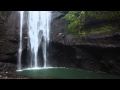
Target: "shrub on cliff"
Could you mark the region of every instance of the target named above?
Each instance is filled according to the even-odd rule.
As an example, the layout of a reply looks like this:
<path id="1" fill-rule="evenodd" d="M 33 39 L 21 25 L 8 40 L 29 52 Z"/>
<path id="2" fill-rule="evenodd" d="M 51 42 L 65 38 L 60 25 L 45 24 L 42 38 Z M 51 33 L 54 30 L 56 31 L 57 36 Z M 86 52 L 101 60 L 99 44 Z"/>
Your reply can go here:
<path id="1" fill-rule="evenodd" d="M 120 11 L 68 11 L 70 12 L 63 17 L 69 21 L 69 23 L 67 27 L 67 32 L 70 34 L 81 36 L 83 36 L 87 35 L 91 33 L 94 34 L 104 32 L 109 32 L 116 29 L 116 28 L 119 29 L 119 24 L 115 25 L 111 25 L 114 23 L 111 23 L 113 20 L 120 21 Z M 86 30 L 85 25 L 88 24 L 95 23 L 92 25 L 95 25 L 97 21 L 98 22 L 100 21 L 104 21 L 100 24 L 102 24 L 104 25 L 102 25 L 97 27 L 95 26 L 91 26 L 94 28 L 87 28 L 90 30 Z M 103 24 L 105 22 L 105 21 L 109 21 L 109 26 L 108 24 Z M 112 28 L 113 29 L 109 29 L 108 27 Z M 104 29 L 101 28 L 104 27 Z"/>

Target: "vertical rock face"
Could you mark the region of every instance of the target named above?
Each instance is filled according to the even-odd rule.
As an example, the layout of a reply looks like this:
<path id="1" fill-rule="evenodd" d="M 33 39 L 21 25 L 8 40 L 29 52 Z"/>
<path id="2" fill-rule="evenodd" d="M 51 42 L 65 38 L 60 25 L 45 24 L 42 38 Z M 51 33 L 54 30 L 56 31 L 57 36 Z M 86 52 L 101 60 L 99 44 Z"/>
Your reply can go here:
<path id="1" fill-rule="evenodd" d="M 0 60 L 4 62 L 17 63 L 17 54 L 18 50 L 19 38 L 19 14 L 16 12 L 11 12 L 11 13 L 8 17 L 6 22 L 7 28 L 5 32 L 4 37 L 5 41 L 2 49 L 3 50 L 2 54 L 4 55 L 1 55 L 5 57 Z"/>
<path id="2" fill-rule="evenodd" d="M 14 70 L 12 69 L 16 70 L 17 60 L 18 60 L 17 55 L 18 57 L 19 40 L 20 30 L 19 32 L 20 21 L 19 23 L 20 18 L 19 17 L 19 13 L 16 11 L 0 11 L 0 62 L 1 68 L 4 67 L 4 64 L 7 65 L 6 68 L 7 66 L 10 70 Z M 27 29 L 28 31 L 26 19 L 27 19 L 27 14 L 28 16 L 27 11 L 24 16 L 24 20 L 23 33 L 23 48 L 22 59 L 23 61 L 21 62 L 26 63 L 26 61 L 24 61 L 27 57 Z M 6 63 L 14 63 L 10 65 L 9 64 L 5 64 Z M 13 65 L 14 67 L 14 68 L 12 67 Z"/>
<path id="3" fill-rule="evenodd" d="M 64 43 L 64 41 L 62 40 L 64 40 L 67 33 L 66 29 L 67 23 L 67 21 L 63 19 L 53 19 L 52 23 L 51 24 L 51 40 L 54 42 L 59 42 Z"/>
<path id="4" fill-rule="evenodd" d="M 17 59 L 18 54 L 18 50 L 20 41 L 20 15 L 18 11 L 14 11 L 16 12 L 12 12 L 9 18 L 8 23 L 8 29 L 6 33 L 8 40 L 11 45 L 13 45 L 10 49 L 12 54 L 13 52 L 14 54 L 15 59 L 11 61 L 13 61 L 17 63 L 18 57 Z M 27 47 L 28 35 L 27 31 L 28 33 L 27 20 L 28 16 L 28 12 L 25 12 L 24 14 L 23 21 L 22 36 L 22 49 L 23 47 L 22 56 L 22 65 L 25 66 L 23 65 L 27 63 L 27 60 L 26 62 L 28 55 L 27 57 L 28 52 Z"/>
<path id="5" fill-rule="evenodd" d="M 58 11 L 60 12 L 53 12 L 53 18 L 51 24 L 51 41 L 54 42 L 61 43 L 65 45 L 74 45 L 75 43 L 75 37 L 74 36 L 67 33 L 67 27 L 69 23 L 68 20 L 67 20 L 64 18 L 63 17 L 69 12 L 67 11 L 60 11 L 62 12 Z"/>
<path id="6" fill-rule="evenodd" d="M 113 73 L 120 74 L 119 69 L 120 71 L 119 62 L 119 57 L 120 49 L 119 51 L 120 43 L 120 30 L 119 32 L 120 26 L 120 21 L 119 16 L 120 18 L 120 12 L 115 11 L 117 12 L 101 11 L 103 12 L 95 11 L 97 12 L 89 11 L 84 14 L 85 15 L 85 19 L 83 19 L 84 23 L 81 24 L 83 29 L 80 30 L 80 35 L 76 35 L 67 32 L 67 28 L 70 22 L 62 17 L 57 17 L 53 19 L 51 26 L 51 38 L 52 42 L 56 43 L 60 43 L 64 45 L 68 45 L 71 46 L 71 51 L 73 46 L 74 47 L 76 57 L 75 55 L 73 62 L 76 67 L 85 69 L 89 70 L 102 71 Z M 55 52 L 56 51 L 60 49 L 54 47 L 53 50 L 53 52 L 55 48 Z M 69 58 L 69 60 L 70 60 L 72 61 L 73 60 Z M 69 65 L 67 65 L 68 62 L 66 64 L 68 67 Z M 59 58 L 58 61 L 59 62 L 60 62 Z M 54 60 L 53 62 L 55 62 Z M 81 18 L 82 20 L 82 17 Z M 85 51 L 87 52 L 84 52 Z M 65 53 L 64 54 L 65 56 Z"/>
<path id="7" fill-rule="evenodd" d="M 10 16 L 12 12 L 13 11 L 0 11 L 0 72 L 4 72 L 15 71 L 16 69 L 16 65 L 11 63 L 16 63 L 16 61 L 17 57 L 16 59 L 17 48 L 16 44 L 17 44 L 16 40 L 13 39 L 12 41 L 10 38 L 8 38 L 7 32 L 9 28 L 8 25 L 8 21 Z"/>
<path id="8" fill-rule="evenodd" d="M 12 40 L 8 37 L 7 33 L 8 27 L 9 29 L 8 25 L 8 21 L 9 17 L 12 12 L 10 11 L 1 11 L 0 14 L 0 23 L 1 21 L 0 26 L 0 33 L 1 31 L 0 36 L 0 61 L 6 61 L 11 60 L 9 61 L 14 62 L 15 57 L 14 56 L 16 52 L 15 48 L 16 50 L 17 48 L 16 43 L 18 42 L 16 40 Z"/>
<path id="9" fill-rule="evenodd" d="M 19 13 L 16 11 L 1 11 L 0 14 L 0 62 L 4 62 L 17 63 L 17 57 L 19 45 L 19 25 L 20 27 L 19 23 L 20 25 L 19 18 Z M 27 23 L 25 22 L 23 29 L 23 48 L 25 49 L 27 45 L 27 25 L 26 25 Z M 27 14 L 27 11 L 25 14 L 24 21 L 26 21 Z"/>
<path id="10" fill-rule="evenodd" d="M 74 48 L 72 46 L 62 45 L 64 44 L 55 43 L 51 42 L 53 43 L 50 43 L 48 51 L 48 62 L 49 66 L 56 67 L 67 67 L 76 68 L 75 59 L 76 61 L 76 54 Z"/>

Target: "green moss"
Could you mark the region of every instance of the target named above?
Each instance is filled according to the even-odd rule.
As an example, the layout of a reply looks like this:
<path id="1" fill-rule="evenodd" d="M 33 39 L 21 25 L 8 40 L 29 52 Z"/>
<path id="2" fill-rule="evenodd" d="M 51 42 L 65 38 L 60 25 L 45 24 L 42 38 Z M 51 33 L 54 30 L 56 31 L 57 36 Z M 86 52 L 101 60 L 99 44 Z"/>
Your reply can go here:
<path id="1" fill-rule="evenodd" d="M 76 20 L 74 21 L 68 25 L 68 33 L 75 34 L 79 34 L 79 30 L 78 29 L 80 22 L 79 20 Z"/>
<path id="2" fill-rule="evenodd" d="M 80 35 L 82 36 L 86 36 L 88 33 L 84 31 L 82 31 Z"/>
<path id="3" fill-rule="evenodd" d="M 66 14 L 64 18 L 68 20 L 69 22 L 67 29 L 68 33 L 71 34 L 76 35 L 80 34 L 80 29 L 82 29 L 83 24 L 84 26 L 85 16 L 85 11 L 71 11 L 67 14 Z"/>
<path id="4" fill-rule="evenodd" d="M 93 17 L 91 18 L 96 18 L 98 20 L 107 20 L 116 19 L 120 19 L 120 11 L 88 11 L 88 16 Z"/>
<path id="5" fill-rule="evenodd" d="M 90 35 L 91 34 L 95 34 L 100 33 L 109 32 L 117 29 L 115 28 L 117 27 L 106 25 L 105 26 L 99 27 L 98 27 L 91 29 Z"/>
<path id="6" fill-rule="evenodd" d="M 83 36 L 85 36 L 89 34 L 95 34 L 109 32 L 116 30 L 120 30 L 120 23 L 116 24 L 117 25 L 112 25 L 111 23 L 111 20 L 115 20 L 120 21 L 120 11 L 68 11 L 70 12 L 63 17 L 69 21 L 69 23 L 67 27 L 67 32 L 70 34 L 82 37 Z M 90 24 L 92 20 L 93 21 L 96 21 L 94 22 L 100 21 L 104 20 L 103 21 L 107 20 L 110 21 L 110 23 L 108 24 L 104 24 L 104 22 L 99 25 L 93 26 L 90 28 L 86 28 L 88 29 L 87 31 L 85 27 L 84 29 L 86 23 L 89 21 Z M 89 19 L 91 20 L 88 20 Z"/>
<path id="7" fill-rule="evenodd" d="M 64 18 L 65 18 L 70 21 L 75 21 L 77 18 L 78 20 L 78 18 L 80 15 L 80 11 L 71 11 L 67 14 L 66 14 Z"/>
<path id="8" fill-rule="evenodd" d="M 91 28 L 89 31 L 84 31 L 82 32 L 82 36 L 85 36 L 91 34 L 100 34 L 105 33 L 108 32 L 106 33 L 118 30 L 120 27 L 120 26 L 118 27 L 119 26 L 107 25 L 103 25 L 103 26 Z"/>

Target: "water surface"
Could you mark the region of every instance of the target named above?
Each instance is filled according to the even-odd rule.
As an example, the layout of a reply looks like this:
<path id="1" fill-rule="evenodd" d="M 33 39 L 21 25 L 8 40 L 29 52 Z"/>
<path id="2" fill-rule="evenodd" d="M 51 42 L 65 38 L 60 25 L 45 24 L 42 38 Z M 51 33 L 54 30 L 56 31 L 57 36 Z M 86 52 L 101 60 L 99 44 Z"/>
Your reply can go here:
<path id="1" fill-rule="evenodd" d="M 90 71 L 83 70 L 72 68 L 43 68 L 41 69 L 28 69 L 21 71 L 17 72 L 17 74 L 29 76 L 37 78 L 51 78 L 66 79 L 120 79 L 120 76 L 111 74 L 102 73 L 98 73 Z"/>

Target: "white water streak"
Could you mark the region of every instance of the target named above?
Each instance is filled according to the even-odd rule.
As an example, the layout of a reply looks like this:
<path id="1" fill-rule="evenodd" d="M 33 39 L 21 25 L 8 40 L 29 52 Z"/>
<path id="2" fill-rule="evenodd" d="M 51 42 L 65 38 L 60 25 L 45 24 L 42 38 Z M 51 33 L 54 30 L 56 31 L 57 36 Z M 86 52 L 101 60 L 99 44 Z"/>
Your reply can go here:
<path id="1" fill-rule="evenodd" d="M 20 40 L 18 53 L 18 70 L 21 70 L 21 60 L 22 48 L 22 30 L 23 24 L 22 26 L 23 22 L 23 15 L 24 11 L 19 11 L 20 15 Z"/>

